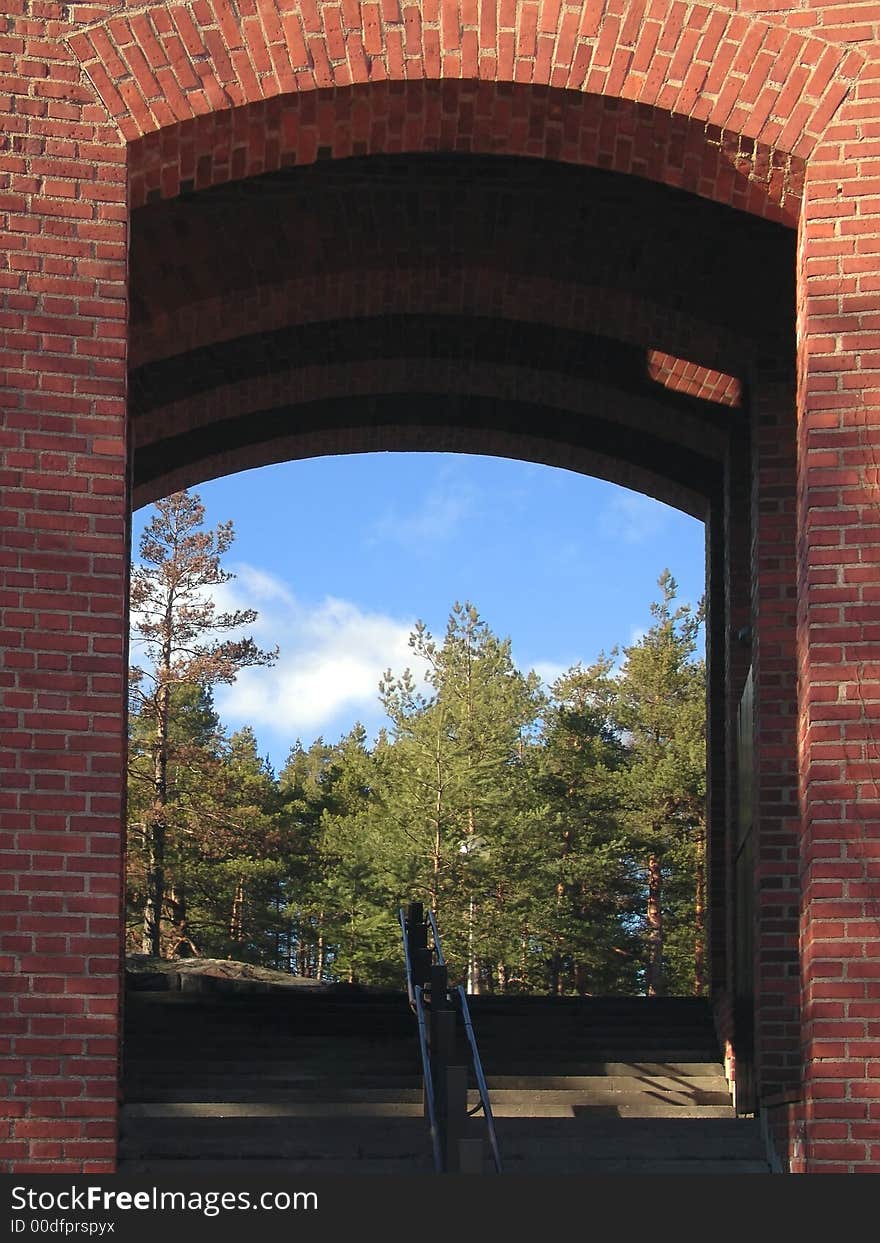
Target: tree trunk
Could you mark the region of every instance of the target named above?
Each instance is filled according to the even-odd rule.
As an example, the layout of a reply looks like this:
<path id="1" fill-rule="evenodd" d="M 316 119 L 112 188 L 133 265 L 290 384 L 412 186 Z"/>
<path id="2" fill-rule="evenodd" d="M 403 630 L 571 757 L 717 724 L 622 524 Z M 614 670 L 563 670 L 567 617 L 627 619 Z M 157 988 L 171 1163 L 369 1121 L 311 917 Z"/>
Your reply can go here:
<path id="1" fill-rule="evenodd" d="M 552 963 L 551 992 L 555 995 L 564 995 L 564 984 L 562 976 L 562 956 L 560 948 L 562 939 L 558 925 L 554 937 L 556 948 Z M 557 918 L 561 920 L 564 907 L 570 896 L 569 888 L 560 874 L 556 887 L 556 900 Z M 565 829 L 562 834 L 560 849 L 560 866 L 571 852 L 572 848 L 572 833 L 570 829 Z"/>
<path id="2" fill-rule="evenodd" d="M 164 863 L 165 829 L 164 815 L 157 815 L 154 809 L 154 814 L 146 828 L 146 842 L 147 858 L 142 947 L 142 952 L 153 957 L 159 957 L 161 953 L 161 914 L 164 897 Z"/>
<path id="3" fill-rule="evenodd" d="M 319 981 L 323 979 L 325 968 L 325 940 L 323 930 L 323 911 L 321 911 L 318 918 L 318 935 L 317 946 L 318 950 L 316 968 L 316 977 Z"/>
<path id="4" fill-rule="evenodd" d="M 562 995 L 563 990 L 562 977 L 562 957 L 560 947 L 561 939 L 557 931 L 553 938 L 553 943 L 555 947 L 551 960 L 549 986 L 549 991 L 551 995 Z"/>
<path id="5" fill-rule="evenodd" d="M 161 925 L 164 897 L 164 871 L 168 792 L 168 738 L 170 706 L 171 650 L 173 619 L 172 603 L 169 599 L 164 618 L 161 654 L 159 665 L 159 684 L 156 697 L 157 709 L 155 748 L 153 756 L 153 803 L 147 837 L 146 893 L 144 911 L 143 952 L 155 957 L 161 955 Z"/>
<path id="6" fill-rule="evenodd" d="M 188 928 L 188 903 L 185 883 L 179 881 L 171 883 L 168 893 L 168 899 L 171 910 L 172 930 L 172 942 L 171 957 L 185 957 L 191 955 L 198 955 L 198 950 L 189 935 Z"/>
<path id="7" fill-rule="evenodd" d="M 660 857 L 652 852 L 648 858 L 647 868 L 648 874 L 647 922 L 648 938 L 648 948 L 646 978 L 646 995 L 657 996 L 663 992 L 663 953 L 662 870 Z"/>
<path id="8" fill-rule="evenodd" d="M 244 877 L 240 876 L 236 884 L 233 899 L 229 929 L 230 939 L 239 943 L 244 941 L 244 925 L 245 903 Z"/>

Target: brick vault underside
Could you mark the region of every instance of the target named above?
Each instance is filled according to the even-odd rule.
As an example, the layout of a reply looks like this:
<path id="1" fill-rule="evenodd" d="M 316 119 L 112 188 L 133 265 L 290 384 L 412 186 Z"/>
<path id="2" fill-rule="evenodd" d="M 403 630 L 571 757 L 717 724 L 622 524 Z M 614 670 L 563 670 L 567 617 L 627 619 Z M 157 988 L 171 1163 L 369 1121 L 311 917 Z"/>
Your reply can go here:
<path id="1" fill-rule="evenodd" d="M 147 204 L 133 212 L 131 231 L 130 405 L 135 505 L 206 478 L 275 461 L 327 453 L 420 449 L 490 453 L 547 462 L 615 479 L 705 517 L 707 498 L 717 490 L 729 430 L 739 419 L 755 362 L 793 358 L 794 234 L 786 228 L 677 190 L 612 172 L 527 159 L 446 154 L 328 160 Z"/>

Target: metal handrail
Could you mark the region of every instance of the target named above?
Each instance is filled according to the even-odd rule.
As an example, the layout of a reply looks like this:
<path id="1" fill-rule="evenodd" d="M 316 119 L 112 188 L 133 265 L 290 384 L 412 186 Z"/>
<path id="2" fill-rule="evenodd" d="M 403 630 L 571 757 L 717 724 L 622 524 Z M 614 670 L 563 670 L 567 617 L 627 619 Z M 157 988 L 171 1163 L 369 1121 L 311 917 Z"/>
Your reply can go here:
<path id="1" fill-rule="evenodd" d="M 437 958 L 438 965 L 445 966 L 445 961 L 435 915 L 433 909 L 427 910 L 427 916 L 431 927 L 435 953 Z"/>
<path id="2" fill-rule="evenodd" d="M 413 985 L 411 963 L 407 935 L 405 912 L 400 907 L 399 916 L 402 931 L 408 996 L 410 1005 L 416 1014 L 425 1094 L 425 1105 L 427 1112 L 434 1168 L 436 1173 L 442 1172 L 443 1165 L 439 1131 L 437 1122 L 433 1083 L 428 1046 L 427 1029 L 423 999 L 423 989 L 421 985 Z"/>
<path id="3" fill-rule="evenodd" d="M 406 978 L 409 1003 L 413 1009 L 415 1006 L 414 992 L 412 978 L 411 962 L 407 935 L 406 918 L 404 907 L 399 908 L 399 922 L 401 927 L 404 953 Z"/>
<path id="4" fill-rule="evenodd" d="M 423 1075 L 425 1090 L 425 1102 L 428 1115 L 429 1130 L 431 1139 L 434 1170 L 438 1173 L 442 1172 L 443 1164 L 440 1142 L 439 1128 L 437 1123 L 433 1082 L 428 1048 L 425 1012 L 422 996 L 423 990 L 421 985 L 416 985 L 414 989 L 415 1007 L 418 1026 Z"/>
<path id="5" fill-rule="evenodd" d="M 487 1086 L 472 1024 L 466 994 L 463 986 L 459 985 L 457 991 L 460 1002 L 462 1016 L 470 1048 L 478 1090 L 487 1126 L 487 1132 L 497 1174 L 502 1172 L 502 1164 Z"/>
<path id="6" fill-rule="evenodd" d="M 472 1024 L 466 993 L 462 985 L 458 985 L 457 992 L 463 1021 L 470 1049 L 479 1096 L 487 1126 L 488 1137 L 496 1171 L 500 1174 L 502 1170 L 502 1164 L 487 1086 Z M 434 911 L 429 908 L 427 915 L 431 927 L 435 953 L 439 965 L 446 965 Z"/>

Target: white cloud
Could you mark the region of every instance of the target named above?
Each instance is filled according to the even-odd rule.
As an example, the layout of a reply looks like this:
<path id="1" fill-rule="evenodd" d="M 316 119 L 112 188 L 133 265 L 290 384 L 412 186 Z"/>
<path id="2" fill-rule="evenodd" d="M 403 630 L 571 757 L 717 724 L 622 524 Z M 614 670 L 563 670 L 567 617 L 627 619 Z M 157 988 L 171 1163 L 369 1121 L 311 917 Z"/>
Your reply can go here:
<path id="1" fill-rule="evenodd" d="M 666 525 L 667 507 L 648 496 L 626 489 L 618 489 L 612 496 L 607 506 L 600 514 L 600 525 L 607 534 L 629 544 L 641 543 L 655 536 Z"/>
<path id="2" fill-rule="evenodd" d="M 382 715 L 378 703 L 378 681 L 388 667 L 399 673 L 409 665 L 417 676 L 421 672 L 408 643 L 412 622 L 362 610 L 350 602 L 330 596 L 315 604 L 303 603 L 281 579 L 251 565 L 236 566 L 236 578 L 212 593 L 221 609 L 255 607 L 259 614 L 257 621 L 246 629 L 263 648 L 281 647 L 276 666 L 244 669 L 232 686 L 217 686 L 214 699 L 222 720 L 233 726 L 244 722 L 253 725 L 259 736 L 269 733 L 292 740 L 301 735 L 307 740 L 333 728 L 344 715 L 350 725 L 355 719 Z"/>
<path id="3" fill-rule="evenodd" d="M 372 736 L 385 720 L 378 696 L 378 681 L 389 667 L 397 675 L 409 666 L 418 683 L 426 671 L 408 644 L 414 621 L 364 609 L 350 601 L 330 596 L 314 603 L 301 600 L 289 584 L 275 574 L 249 564 L 232 565 L 235 577 L 209 591 L 219 613 L 252 607 L 258 612 L 257 621 L 241 629 L 263 649 L 280 648 L 279 658 L 275 666 L 244 669 L 231 686 L 217 685 L 214 691 L 215 706 L 224 725 L 231 729 L 252 724 L 262 749 L 269 749 L 278 765 L 296 737 L 308 745 L 318 734 L 333 742 L 360 719 Z M 571 665 L 544 659 L 522 669 L 534 668 L 548 689 Z"/>

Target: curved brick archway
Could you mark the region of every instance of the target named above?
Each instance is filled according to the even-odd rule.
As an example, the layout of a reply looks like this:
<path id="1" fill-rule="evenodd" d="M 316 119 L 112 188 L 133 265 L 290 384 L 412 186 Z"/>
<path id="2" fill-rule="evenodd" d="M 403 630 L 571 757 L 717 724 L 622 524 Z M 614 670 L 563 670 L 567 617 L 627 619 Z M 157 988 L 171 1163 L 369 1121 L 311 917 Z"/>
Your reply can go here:
<path id="1" fill-rule="evenodd" d="M 722 448 L 706 444 L 702 452 L 650 431 L 672 413 L 664 404 L 587 384 L 574 387 L 566 377 L 554 377 L 547 372 L 500 374 L 498 368 L 438 368 L 424 361 L 420 367 L 374 368 L 357 384 L 342 370 L 309 378 L 317 391 L 333 391 L 342 380 L 342 394 L 288 400 L 276 392 L 267 402 L 243 405 L 240 392 L 229 396 L 237 415 L 224 419 L 215 409 L 200 428 L 189 405 L 179 425 L 188 429 L 162 438 L 144 448 L 133 487 L 133 504 L 139 507 L 178 489 L 244 470 L 311 457 L 355 453 L 426 451 L 505 457 L 560 467 L 629 487 L 705 520 L 712 500 L 720 494 Z M 603 419 L 591 413 L 596 408 L 614 411 L 612 417 Z M 724 444 L 725 436 L 708 426 L 709 437 Z"/>
<path id="2" fill-rule="evenodd" d="M 242 369 L 209 388 L 240 431 L 242 416 L 311 409 L 325 425 L 339 396 L 359 404 L 361 429 L 376 425 L 375 402 L 423 392 L 445 427 L 463 411 L 477 445 L 513 386 L 528 419 L 591 417 L 606 399 L 617 409 L 613 443 L 567 430 L 563 443 L 599 470 L 630 469 L 632 481 L 698 507 L 710 491 L 713 590 L 727 609 L 711 628 L 728 695 L 714 697 L 715 769 L 731 761 L 732 713 L 749 657 L 756 671 L 761 749 L 753 776 L 760 817 L 757 976 L 762 996 L 762 1108 L 777 1127 L 778 1150 L 795 1171 L 878 1169 L 872 1096 L 880 1039 L 869 996 L 879 883 L 871 843 L 880 819 L 873 790 L 872 483 L 879 219 L 872 157 L 880 131 L 877 92 L 880 34 L 858 6 L 760 13 L 668 0 L 373 3 L 261 0 L 29 5 L 9 0 L 0 23 L 0 108 L 7 126 L 0 156 L 4 308 L 4 525 L 3 810 L 14 839 L 5 870 L 2 961 L 15 975 L 8 1123 L 0 1139 L 0 1159 L 11 1169 L 113 1169 L 118 1038 L 118 944 L 127 489 L 126 365 L 131 349 L 132 391 L 148 397 L 133 419 L 135 449 L 166 445 L 168 419 L 183 416 L 197 437 L 208 392 L 159 396 L 163 366 L 234 340 Z M 472 255 L 440 299 L 416 264 L 365 289 L 342 271 L 324 284 L 298 276 L 249 286 L 257 335 L 294 329 L 293 356 L 310 324 L 340 325 L 358 304 L 377 328 L 376 288 L 393 289 L 405 316 L 510 317 L 517 324 L 602 338 L 615 373 L 524 365 L 505 373 L 498 356 L 473 358 L 460 394 L 435 359 L 411 347 L 366 375 L 351 356 L 339 367 L 276 366 L 277 391 L 268 397 L 247 372 L 244 322 L 232 323 L 236 294 L 222 289 L 133 313 L 128 334 L 127 226 L 132 208 L 148 212 L 271 173 L 368 157 L 435 152 L 518 157 L 606 170 L 689 192 L 748 219 L 799 226 L 800 448 L 795 459 L 789 349 L 793 296 L 775 327 L 755 287 L 745 329 L 703 298 L 699 310 L 644 289 L 507 267 L 508 285 Z M 620 436 L 658 418 L 669 419 L 664 454 L 681 450 L 684 470 L 642 461 Z M 736 792 L 715 782 L 713 817 L 735 824 Z M 171 469 L 200 471 L 209 457 L 204 443 Z M 723 894 L 731 859 L 716 850 L 714 894 Z M 725 930 L 713 930 L 715 970 L 725 971 Z M 753 626 L 750 653 L 729 642 L 741 623 Z M 542 378 L 552 374 L 553 404 L 531 402 Z M 800 701 L 795 695 L 794 609 L 799 617 Z M 195 313 L 212 309 L 233 335 L 220 333 Z M 259 443 L 239 437 L 235 453 L 260 453 Z M 283 307 L 306 301 L 309 313 L 291 319 Z M 545 457 L 525 430 L 521 450 Z M 415 435 L 403 418 L 393 435 Z M 684 461 L 704 435 L 703 454 Z"/>
<path id="3" fill-rule="evenodd" d="M 629 421 L 631 430 L 661 427 L 670 444 L 720 458 L 741 390 L 758 353 L 791 354 L 793 239 L 789 231 L 680 194 L 609 174 L 505 157 L 437 156 L 352 159 L 273 174 L 143 207 L 132 213 L 130 399 L 136 499 L 155 494 L 157 468 L 141 462 L 174 458 L 170 440 L 237 419 L 249 427 L 255 415 L 317 401 L 424 392 L 545 403 L 569 413 Z M 276 460 L 284 451 L 257 433 L 248 462 Z M 278 436 L 292 443 L 299 432 L 294 414 L 288 431 L 276 420 Z M 739 274 L 747 263 L 759 274 L 745 291 Z M 232 438 L 244 450 L 249 431 Z"/>
<path id="4" fill-rule="evenodd" d="M 644 177 L 790 225 L 797 221 L 803 186 L 804 159 L 779 146 L 772 147 L 735 130 L 723 129 L 630 100 L 506 82 L 415 79 L 324 90 L 257 101 L 151 132 L 129 144 L 131 207 L 279 169 L 312 164 L 319 160 L 376 155 L 451 152 L 549 159 Z"/>
<path id="5" fill-rule="evenodd" d="M 603 2 L 569 7 L 555 0 L 519 4 L 506 0 L 499 6 L 474 0 L 442 4 L 437 0 L 419 4 L 377 3 L 268 0 L 243 5 L 240 21 L 223 3 L 195 0 L 188 3 L 148 4 L 131 16 L 115 8 L 70 36 L 68 41 L 127 140 L 203 115 L 281 95 L 360 83 L 418 79 L 480 79 L 551 87 L 636 102 L 806 158 L 850 88 L 863 62 L 860 53 L 720 5 L 681 4 L 670 0 Z"/>
<path id="6" fill-rule="evenodd" d="M 441 449 L 517 456 L 594 473 L 640 489 L 708 520 L 712 562 L 713 698 L 723 705 L 728 656 L 730 548 L 723 538 L 725 515 L 741 524 L 747 546 L 749 520 L 727 477 L 733 449 L 746 443 L 755 411 L 743 395 L 769 355 L 783 368 L 793 355 L 794 235 L 780 224 L 644 179 L 541 160 L 443 153 L 321 161 L 146 202 L 132 213 L 131 260 L 130 413 L 135 503 L 218 474 L 309 454 L 396 449 Z M 780 1035 L 797 1014 L 783 952 L 769 951 L 761 985 L 781 994 L 761 1047 L 777 1049 L 762 1068 L 765 1087 L 790 1081 L 797 1057 Z M 728 844 L 723 809 L 712 826 L 713 971 L 719 998 L 730 992 Z M 713 724 L 715 803 L 723 807 L 729 733 L 723 721 Z M 775 930 L 796 936 L 797 909 L 774 912 Z M 794 422 L 772 412 L 777 435 L 790 446 Z"/>

